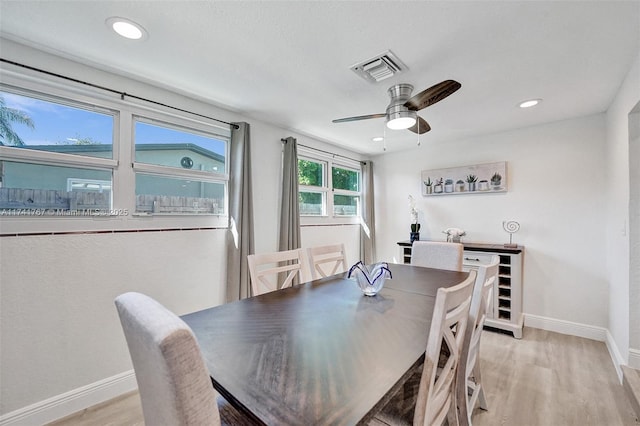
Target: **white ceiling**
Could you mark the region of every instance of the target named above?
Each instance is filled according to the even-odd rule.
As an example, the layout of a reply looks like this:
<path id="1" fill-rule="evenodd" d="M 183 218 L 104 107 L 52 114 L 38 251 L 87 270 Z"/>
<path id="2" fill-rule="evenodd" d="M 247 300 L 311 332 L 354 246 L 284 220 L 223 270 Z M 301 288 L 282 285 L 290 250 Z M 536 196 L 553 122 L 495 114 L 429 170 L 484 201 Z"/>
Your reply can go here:
<path id="1" fill-rule="evenodd" d="M 265 121 L 362 153 L 381 153 L 382 142 L 373 143 L 370 138 L 384 134 L 384 119 L 334 124 L 331 119 L 384 112 L 388 101 L 387 88 L 396 83 L 409 83 L 415 86 L 414 94 L 443 80 L 452 78 L 463 84 L 460 90 L 446 99 L 419 112 L 433 129 L 421 137 L 422 145 L 502 131 L 602 112 L 608 107 L 640 49 L 640 1 L 522 1 L 95 1 L 0 1 L 0 35 L 7 38 L 175 90 L 239 112 L 248 117 Z M 378 83 L 368 83 L 350 70 L 350 66 L 390 49 L 409 67 L 408 71 Z M 150 33 L 147 39 L 137 43 L 116 36 L 104 23 L 111 16 L 122 16 L 141 24 Z M 414 147 L 418 136 L 405 130 L 386 132 L 388 151 Z M 515 107 L 519 101 L 531 98 L 544 98 L 542 104 L 526 111 Z"/>

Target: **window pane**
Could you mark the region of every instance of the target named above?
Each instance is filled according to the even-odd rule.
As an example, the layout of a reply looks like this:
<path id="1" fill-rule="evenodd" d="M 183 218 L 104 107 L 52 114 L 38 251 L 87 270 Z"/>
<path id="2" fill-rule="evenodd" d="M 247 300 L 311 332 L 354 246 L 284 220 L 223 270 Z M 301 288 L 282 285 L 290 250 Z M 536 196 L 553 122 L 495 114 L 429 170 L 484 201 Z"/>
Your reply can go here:
<path id="1" fill-rule="evenodd" d="M 299 194 L 299 206 L 301 215 L 323 216 L 323 193 L 308 192 L 304 192 L 300 191 Z"/>
<path id="2" fill-rule="evenodd" d="M 333 206 L 335 216 L 358 216 L 359 212 L 358 205 L 359 207 L 359 196 L 336 195 L 335 194 L 333 198 L 334 202 L 334 208 Z"/>
<path id="3" fill-rule="evenodd" d="M 97 112 L 0 91 L 0 145 L 20 147 L 27 149 L 47 151 L 106 158 L 113 158 L 113 134 L 114 120 L 112 115 Z"/>
<path id="4" fill-rule="evenodd" d="M 109 210 L 111 205 L 112 172 L 108 170 L 98 170 L 4 161 L 0 161 L 0 211 L 7 209 L 18 209 L 35 210 L 51 214 L 55 211 L 84 210 Z"/>
<path id="5" fill-rule="evenodd" d="M 336 167 L 333 167 L 332 172 L 332 181 L 334 189 L 338 189 L 354 191 L 359 191 L 359 171 L 350 170 Z"/>
<path id="6" fill-rule="evenodd" d="M 221 183 L 215 183 L 192 180 L 170 178 L 141 174 L 136 174 L 136 212 L 161 213 L 219 214 L 224 214 L 224 205 L 225 185 Z"/>
<path id="7" fill-rule="evenodd" d="M 226 174 L 225 162 L 226 141 L 211 136 L 172 127 L 167 127 L 136 121 L 135 126 L 135 158 L 136 162 L 212 172 Z"/>
<path id="8" fill-rule="evenodd" d="M 320 187 L 324 185 L 323 178 L 323 163 L 300 159 L 298 161 L 298 176 L 300 185 L 312 186 L 316 186 Z"/>

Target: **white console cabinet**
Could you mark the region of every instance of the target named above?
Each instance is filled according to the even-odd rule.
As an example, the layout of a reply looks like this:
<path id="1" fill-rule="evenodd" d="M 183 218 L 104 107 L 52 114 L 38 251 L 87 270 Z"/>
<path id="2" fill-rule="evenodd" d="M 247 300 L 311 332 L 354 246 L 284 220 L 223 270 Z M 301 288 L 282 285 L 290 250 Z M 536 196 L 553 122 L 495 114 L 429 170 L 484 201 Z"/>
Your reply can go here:
<path id="1" fill-rule="evenodd" d="M 520 246 L 514 247 L 505 247 L 504 245 L 494 244 L 464 243 L 463 270 L 468 271 L 474 269 L 479 265 L 488 263 L 493 255 L 498 255 L 500 259 L 498 278 L 495 284 L 493 295 L 493 302 L 485 322 L 485 326 L 511 332 L 518 339 L 522 337 L 523 321 L 522 303 L 523 295 L 523 265 L 524 247 Z M 397 242 L 400 249 L 400 262 L 409 264 L 411 260 L 411 250 L 412 244 L 408 241 Z"/>

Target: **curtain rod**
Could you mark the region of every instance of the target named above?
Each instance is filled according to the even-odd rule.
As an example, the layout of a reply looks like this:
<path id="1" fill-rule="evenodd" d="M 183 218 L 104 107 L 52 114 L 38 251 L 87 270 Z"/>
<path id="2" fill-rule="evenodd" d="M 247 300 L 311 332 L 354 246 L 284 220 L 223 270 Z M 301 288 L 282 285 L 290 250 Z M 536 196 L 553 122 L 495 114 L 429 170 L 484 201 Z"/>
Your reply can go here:
<path id="1" fill-rule="evenodd" d="M 130 98 L 147 102 L 182 112 L 184 112 L 221 123 L 225 124 L 236 129 L 240 128 L 238 125 L 211 117 L 162 103 L 145 98 L 123 92 L 103 86 L 55 73 L 16 62 L 2 58 L 0 58 L 0 61 L 13 65 L 41 73 L 74 82 L 120 95 L 121 101 L 126 96 Z"/>
<path id="2" fill-rule="evenodd" d="M 327 154 L 331 155 L 334 157 L 340 157 L 353 161 L 360 163 L 366 163 L 366 161 L 364 160 L 360 160 L 338 154 L 323 150 L 313 147 L 302 144 L 298 144 L 298 146 L 299 146 L 313 150 Z M 287 141 L 283 137 L 281 140 L 283 143 Z"/>

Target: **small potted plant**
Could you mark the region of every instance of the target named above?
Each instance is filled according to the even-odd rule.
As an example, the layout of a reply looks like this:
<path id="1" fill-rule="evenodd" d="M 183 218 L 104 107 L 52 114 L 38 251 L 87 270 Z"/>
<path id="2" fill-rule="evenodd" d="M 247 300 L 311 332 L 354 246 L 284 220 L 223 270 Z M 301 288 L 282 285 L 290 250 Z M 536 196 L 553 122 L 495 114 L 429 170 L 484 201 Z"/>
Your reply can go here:
<path id="1" fill-rule="evenodd" d="M 443 178 L 439 178 L 441 179 L 436 179 L 434 187 L 434 193 L 442 193 L 443 191 Z"/>
<path id="2" fill-rule="evenodd" d="M 478 190 L 481 191 L 487 191 L 489 188 L 489 182 L 485 179 L 478 181 Z"/>
<path id="3" fill-rule="evenodd" d="M 467 182 L 469 187 L 469 191 L 476 191 L 476 183 L 478 179 L 477 176 L 473 175 L 474 174 L 469 174 L 466 179 Z"/>
<path id="4" fill-rule="evenodd" d="M 499 189 L 501 185 L 502 177 L 498 172 L 495 172 L 491 178 L 491 184 L 494 190 L 495 190 Z"/>
<path id="5" fill-rule="evenodd" d="M 426 194 L 432 194 L 433 192 L 433 183 L 430 178 L 429 176 L 426 181 L 424 181 L 425 188 Z"/>
<path id="6" fill-rule="evenodd" d="M 465 189 L 465 185 L 463 180 L 460 179 L 456 181 L 456 185 L 455 190 L 457 192 L 463 192 Z"/>
<path id="7" fill-rule="evenodd" d="M 450 193 L 453 192 L 453 180 L 451 179 L 447 179 L 446 178 L 444 187 L 446 193 Z"/>

